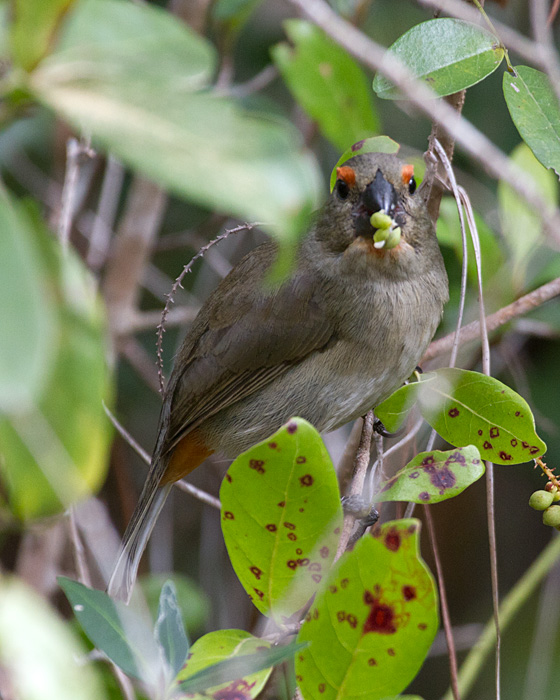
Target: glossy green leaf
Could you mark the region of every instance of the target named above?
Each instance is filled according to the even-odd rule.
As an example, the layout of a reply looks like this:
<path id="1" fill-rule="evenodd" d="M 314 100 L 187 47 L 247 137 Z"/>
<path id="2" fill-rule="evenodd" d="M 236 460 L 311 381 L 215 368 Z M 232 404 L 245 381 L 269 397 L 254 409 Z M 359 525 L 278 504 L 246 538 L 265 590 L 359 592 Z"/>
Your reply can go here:
<path id="1" fill-rule="evenodd" d="M 331 173 L 330 182 L 330 190 L 333 190 L 336 180 L 336 171 L 339 166 L 354 156 L 366 153 L 379 153 L 396 154 L 401 146 L 389 137 L 382 135 L 361 140 L 355 143 L 348 149 L 342 155 L 337 162 Z"/>
<path id="2" fill-rule="evenodd" d="M 175 587 L 172 581 L 168 580 L 164 584 L 161 590 L 157 616 L 154 629 L 155 638 L 162 648 L 171 673 L 171 679 L 177 675 L 185 662 L 189 649 L 189 643 L 184 628 L 181 610 L 178 604 Z"/>
<path id="3" fill-rule="evenodd" d="M 316 121 L 323 135 L 339 149 L 345 149 L 347 145 L 378 132 L 379 123 L 367 81 L 363 72 L 356 62 L 321 30 L 308 21 L 292 19 L 284 23 L 285 31 L 293 46 L 283 43 L 272 48 L 272 56 L 287 85 L 309 117 Z"/>
<path id="4" fill-rule="evenodd" d="M 222 530 L 232 565 L 240 581 L 259 610 L 280 620 L 300 609 L 317 590 L 334 558 L 342 519 L 340 499 L 335 471 L 319 433 L 306 421 L 295 418 L 268 439 L 239 456 L 231 466 L 222 484 L 220 495 L 222 506 Z"/>
<path id="5" fill-rule="evenodd" d="M 376 495 L 371 500 L 375 502 L 396 501 L 405 501 L 419 503 L 436 503 L 456 496 L 481 477 L 485 470 L 484 464 L 476 447 L 468 446 L 444 452 L 435 450 L 420 453 L 402 469 L 381 485 Z"/>
<path id="6" fill-rule="evenodd" d="M 417 520 L 408 519 L 388 522 L 381 527 L 376 535 L 363 537 L 351 552 L 347 552 L 334 567 L 325 586 L 318 595 L 298 635 L 298 640 L 311 645 L 296 656 L 296 677 L 305 700 L 357 700 L 381 698 L 402 692 L 416 675 L 426 656 L 437 630 L 438 622 L 436 587 L 432 576 L 419 555 L 419 524 Z"/>
<path id="7" fill-rule="evenodd" d="M 17 412 L 28 409 L 38 398 L 48 379 L 56 349 L 57 319 L 53 297 L 46 294 L 42 282 L 45 275 L 45 265 L 36 242 L 33 228 L 4 190 L 0 188 L 0 300 L 0 324 L 2 328 L 0 335 L 0 412 Z"/>
<path id="8" fill-rule="evenodd" d="M 62 20 L 75 0 L 16 0 L 12 3 L 13 11 L 13 18 L 11 26 L 11 52 L 14 63 L 30 71 L 51 48 L 56 38 L 56 32 Z"/>
<path id="9" fill-rule="evenodd" d="M 47 604 L 37 593 L 16 579 L 2 578 L 0 582 L 0 664 L 2 668 L 3 688 L 10 688 L 10 697 L 20 700 L 104 700 L 106 696 L 98 671 L 92 664 L 85 662 L 86 649 L 64 621 Z"/>
<path id="10" fill-rule="evenodd" d="M 82 628 L 94 645 L 103 652 L 128 675 L 144 681 L 153 686 L 157 682 L 163 670 L 163 663 L 160 650 L 154 639 L 150 622 L 131 606 L 115 601 L 104 592 L 88 588 L 82 584 L 65 577 L 58 577 L 58 582 L 69 601 L 76 617 Z"/>
<path id="11" fill-rule="evenodd" d="M 95 144 L 112 152 L 125 163 L 168 189 L 201 205 L 247 219 L 264 221 L 279 239 L 293 241 L 308 222 L 308 217 L 319 200 L 320 178 L 318 167 L 310 154 L 302 153 L 300 134 L 287 122 L 243 111 L 233 100 L 196 89 L 213 67 L 214 57 L 203 39 L 187 31 L 183 23 L 166 14 L 165 21 L 152 22 L 156 8 L 115 0 L 84 0 L 77 8 L 66 28 L 59 49 L 40 64 L 30 77 L 29 86 L 35 96 L 78 129 L 91 136 Z M 118 16 L 108 40 L 104 34 Z M 139 38 L 130 38 L 132 28 Z"/>
<path id="12" fill-rule="evenodd" d="M 424 81 L 440 96 L 445 96 L 467 88 L 481 81 L 495 70 L 501 64 L 504 54 L 503 49 L 499 47 L 497 39 L 478 26 L 459 20 L 448 18 L 441 18 L 424 22 L 413 27 L 398 39 L 389 49 L 384 60 L 389 64 L 396 56 L 412 73 L 416 78 Z M 373 88 L 379 97 L 386 99 L 401 99 L 405 97 L 386 79 L 379 73 L 373 83 Z"/>
<path id="13" fill-rule="evenodd" d="M 59 512 L 98 489 L 105 478 L 111 429 L 103 408 L 103 402 L 111 403 L 110 375 L 106 360 L 105 315 L 94 281 L 80 259 L 70 250 L 65 255 L 55 240 L 44 228 L 34 209 L 19 207 L 19 214 L 26 222 L 27 229 L 32 232 L 44 272 L 39 281 L 46 308 L 53 303 L 58 319 L 57 336 L 54 340 L 54 355 L 48 378 L 37 400 L 25 408 L 0 415 L 0 476 L 14 515 L 23 520 L 39 517 Z"/>
<path id="14" fill-rule="evenodd" d="M 553 168 L 560 176 L 560 107 L 555 93 L 546 74 L 526 66 L 519 66 L 515 68 L 517 76 L 505 71 L 503 78 L 503 91 L 510 115 L 521 136 L 541 163 L 547 168 Z"/>
<path id="15" fill-rule="evenodd" d="M 476 372 L 458 369 L 441 369 L 434 372 L 436 376 L 423 386 L 419 394 L 419 404 L 422 415 L 433 428 L 449 443 L 458 447 L 473 445 L 478 448 L 483 459 L 500 464 L 515 464 L 525 462 L 544 453 L 547 445 L 536 435 L 533 415 L 526 401 L 514 391 L 498 380 Z"/>
<path id="16" fill-rule="evenodd" d="M 411 381 L 398 389 L 380 404 L 375 407 L 375 415 L 389 432 L 397 432 L 404 424 L 409 412 L 417 400 L 419 392 L 421 388 L 420 382 Z M 426 382 L 430 380 L 431 374 L 426 374 L 422 376 L 422 382 Z"/>
<path id="17" fill-rule="evenodd" d="M 525 289 L 537 271 L 542 269 L 551 256 L 542 232 L 542 223 L 539 215 L 531 209 L 505 181 L 499 181 L 498 186 L 498 194 L 499 212 L 503 234 L 511 255 L 511 277 L 518 294 Z M 514 163 L 524 171 L 526 175 L 532 178 L 542 198 L 555 207 L 558 201 L 558 181 L 554 174 L 541 165 L 526 144 L 522 143 L 515 148 L 510 157 Z"/>
<path id="18" fill-rule="evenodd" d="M 212 632 L 203 636 L 193 645 L 186 665 L 177 677 L 178 688 L 184 693 L 189 693 L 189 697 L 198 698 L 211 696 L 216 697 L 234 697 L 236 693 L 248 700 L 257 696 L 263 688 L 270 675 L 273 664 L 280 662 L 271 653 L 283 651 L 282 660 L 293 655 L 294 651 L 284 652 L 285 648 L 273 649 L 269 643 L 242 630 L 230 629 Z M 203 696 L 197 694 L 204 692 Z"/>

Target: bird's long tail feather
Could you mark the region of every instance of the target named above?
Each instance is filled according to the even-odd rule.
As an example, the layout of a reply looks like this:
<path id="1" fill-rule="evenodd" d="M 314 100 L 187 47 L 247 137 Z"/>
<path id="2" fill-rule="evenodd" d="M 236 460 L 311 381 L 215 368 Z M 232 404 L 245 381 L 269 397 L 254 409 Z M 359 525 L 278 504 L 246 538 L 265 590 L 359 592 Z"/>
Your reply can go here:
<path id="1" fill-rule="evenodd" d="M 148 481 L 145 485 L 130 522 L 125 532 L 116 565 L 106 590 L 110 596 L 117 599 L 129 602 L 141 558 L 158 516 L 166 500 L 172 486 L 171 482 L 156 488 Z"/>

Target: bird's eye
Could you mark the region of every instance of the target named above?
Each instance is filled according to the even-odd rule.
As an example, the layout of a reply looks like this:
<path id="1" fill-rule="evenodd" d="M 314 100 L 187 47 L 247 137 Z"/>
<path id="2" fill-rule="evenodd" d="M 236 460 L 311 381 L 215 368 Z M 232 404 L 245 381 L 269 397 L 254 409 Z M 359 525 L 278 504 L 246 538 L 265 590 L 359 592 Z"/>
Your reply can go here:
<path id="1" fill-rule="evenodd" d="M 336 190 L 339 197 L 344 200 L 348 197 L 350 190 L 349 185 L 343 179 L 338 179 L 336 183 Z"/>
<path id="2" fill-rule="evenodd" d="M 413 195 L 416 190 L 417 186 L 416 179 L 412 176 L 409 181 L 408 184 L 408 188 L 410 196 L 411 195 Z"/>

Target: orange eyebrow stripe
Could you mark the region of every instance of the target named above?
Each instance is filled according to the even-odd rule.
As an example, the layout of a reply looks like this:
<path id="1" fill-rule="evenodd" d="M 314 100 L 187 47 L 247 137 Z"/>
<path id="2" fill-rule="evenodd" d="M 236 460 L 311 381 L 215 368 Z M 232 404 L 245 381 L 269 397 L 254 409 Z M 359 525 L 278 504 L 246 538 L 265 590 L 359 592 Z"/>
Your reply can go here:
<path id="1" fill-rule="evenodd" d="M 407 185 L 414 174 L 414 165 L 408 164 L 402 167 L 401 173 L 402 183 Z"/>
<path id="2" fill-rule="evenodd" d="M 341 179 L 347 183 L 347 185 L 351 187 L 355 185 L 356 179 L 356 175 L 354 169 L 349 166 L 343 166 L 337 168 L 337 179 Z"/>

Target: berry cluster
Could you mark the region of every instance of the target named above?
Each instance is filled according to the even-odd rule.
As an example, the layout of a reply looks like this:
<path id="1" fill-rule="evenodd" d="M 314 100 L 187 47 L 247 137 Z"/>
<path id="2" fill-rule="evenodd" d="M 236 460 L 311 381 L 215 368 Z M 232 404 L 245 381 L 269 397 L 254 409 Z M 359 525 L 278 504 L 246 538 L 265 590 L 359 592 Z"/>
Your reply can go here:
<path id="1" fill-rule="evenodd" d="M 560 504 L 557 503 L 560 501 L 560 491 L 556 485 L 549 482 L 545 485 L 545 490 L 538 490 L 533 493 L 529 500 L 529 505 L 536 510 L 543 511 L 543 524 L 560 530 Z"/>

